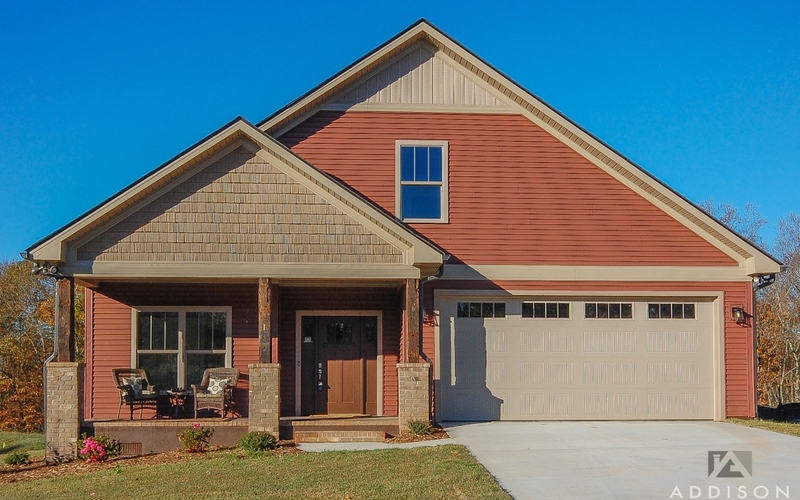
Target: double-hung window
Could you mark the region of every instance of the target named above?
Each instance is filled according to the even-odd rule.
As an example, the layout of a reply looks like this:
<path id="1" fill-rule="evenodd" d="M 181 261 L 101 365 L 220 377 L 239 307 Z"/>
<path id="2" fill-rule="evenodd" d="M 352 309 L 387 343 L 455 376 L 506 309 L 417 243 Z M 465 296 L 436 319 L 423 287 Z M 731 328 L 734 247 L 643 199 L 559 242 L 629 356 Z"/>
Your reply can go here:
<path id="1" fill-rule="evenodd" d="M 404 222 L 448 222 L 448 145 L 446 141 L 396 141 L 397 178 L 396 183 L 396 212 Z"/>
<path id="2" fill-rule="evenodd" d="M 190 308 L 154 307 L 135 310 L 133 341 L 133 366 L 146 369 L 152 382 L 165 388 L 187 388 L 192 384 L 200 384 L 204 369 L 211 367 L 230 367 L 232 362 L 231 317 L 231 307 L 204 307 Z"/>

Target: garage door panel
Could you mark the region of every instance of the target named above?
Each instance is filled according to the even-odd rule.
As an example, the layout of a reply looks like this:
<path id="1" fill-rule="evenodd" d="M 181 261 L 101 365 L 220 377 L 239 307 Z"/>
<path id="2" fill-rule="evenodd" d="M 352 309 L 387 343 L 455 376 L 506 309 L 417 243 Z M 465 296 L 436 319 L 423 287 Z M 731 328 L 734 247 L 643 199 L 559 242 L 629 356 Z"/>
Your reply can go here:
<path id="1" fill-rule="evenodd" d="M 648 319 L 647 314 L 648 301 L 634 302 L 632 319 L 584 319 L 582 302 L 572 302 L 572 318 L 546 319 L 523 318 L 512 312 L 521 310 L 518 304 L 509 303 L 507 318 L 459 318 L 447 315 L 457 302 L 442 305 L 442 316 L 448 318 L 440 329 L 441 379 L 438 412 L 440 419 L 484 420 L 501 419 L 517 420 L 662 419 L 698 419 L 713 418 L 713 303 L 698 301 L 696 319 Z"/>

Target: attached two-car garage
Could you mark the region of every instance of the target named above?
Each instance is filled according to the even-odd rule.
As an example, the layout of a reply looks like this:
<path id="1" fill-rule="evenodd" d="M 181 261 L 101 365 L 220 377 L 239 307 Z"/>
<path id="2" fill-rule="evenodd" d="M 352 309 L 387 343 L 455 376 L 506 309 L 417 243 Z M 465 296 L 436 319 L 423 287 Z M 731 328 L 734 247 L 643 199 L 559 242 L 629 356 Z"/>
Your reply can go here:
<path id="1" fill-rule="evenodd" d="M 440 320 L 437 339 L 436 396 L 436 420 L 592 420 L 669 419 L 714 419 L 719 376 L 714 373 L 721 361 L 715 358 L 715 303 L 712 298 L 682 297 L 538 297 L 462 296 L 439 297 Z"/>

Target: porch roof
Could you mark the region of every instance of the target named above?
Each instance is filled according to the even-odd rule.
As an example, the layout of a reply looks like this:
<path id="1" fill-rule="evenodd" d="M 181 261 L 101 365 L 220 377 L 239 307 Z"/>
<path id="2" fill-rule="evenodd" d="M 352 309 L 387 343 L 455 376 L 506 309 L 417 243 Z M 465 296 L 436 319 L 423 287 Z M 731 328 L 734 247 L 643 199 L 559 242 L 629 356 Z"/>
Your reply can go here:
<path id="1" fill-rule="evenodd" d="M 415 278 L 434 274 L 444 261 L 444 252 L 344 184 L 317 169 L 247 121 L 240 117 L 61 229 L 27 249 L 29 260 L 59 266 L 60 272 L 89 282 L 104 279 L 249 279 L 262 276 L 309 279 L 370 279 Z"/>

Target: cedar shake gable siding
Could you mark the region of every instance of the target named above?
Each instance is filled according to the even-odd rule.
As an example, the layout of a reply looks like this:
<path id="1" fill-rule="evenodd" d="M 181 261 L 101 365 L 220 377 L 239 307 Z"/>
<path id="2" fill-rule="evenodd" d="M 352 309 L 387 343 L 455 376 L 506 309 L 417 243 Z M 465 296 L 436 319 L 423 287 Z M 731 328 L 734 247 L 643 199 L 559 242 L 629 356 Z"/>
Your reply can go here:
<path id="1" fill-rule="evenodd" d="M 403 253 L 335 207 L 290 178 L 244 147 L 240 147 L 106 230 L 78 248 L 78 261 L 201 261 L 351 263 L 364 263 L 403 264 Z"/>
<path id="2" fill-rule="evenodd" d="M 449 263 L 483 264 L 574 265 L 661 265 L 736 266 L 736 261 L 521 115 L 322 111 L 282 136 L 280 140 L 308 162 L 342 180 L 386 210 L 395 213 L 395 140 L 447 140 L 449 145 L 449 224 L 412 223 L 408 224 L 453 256 Z"/>

